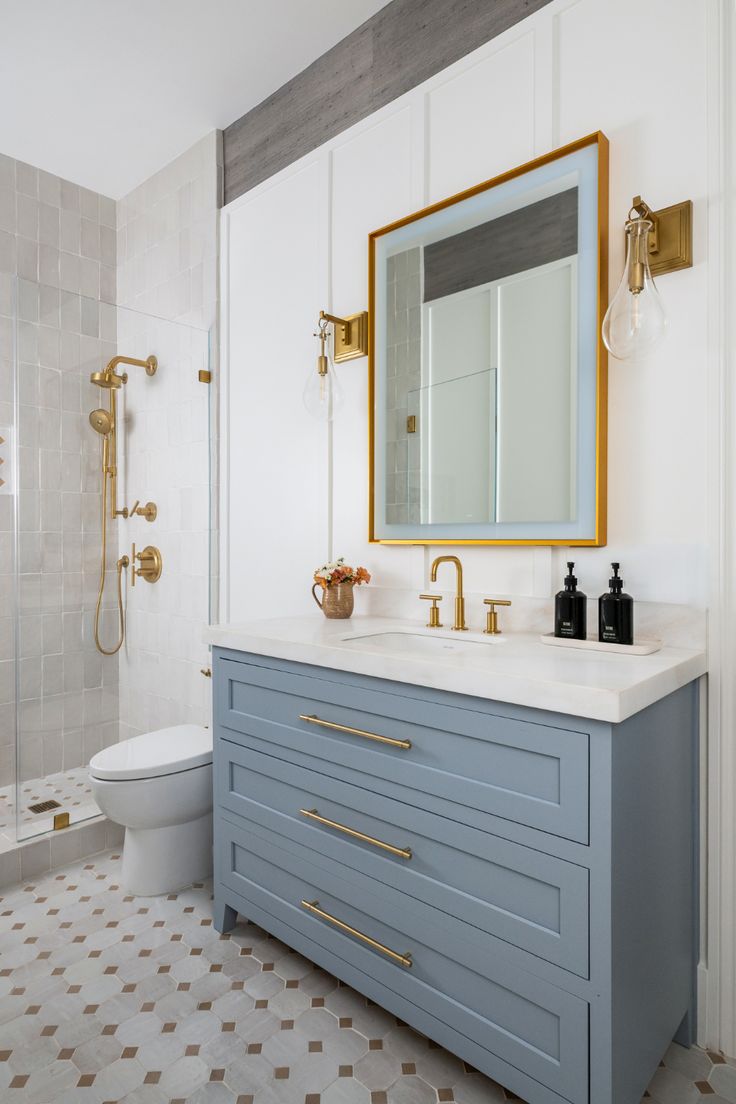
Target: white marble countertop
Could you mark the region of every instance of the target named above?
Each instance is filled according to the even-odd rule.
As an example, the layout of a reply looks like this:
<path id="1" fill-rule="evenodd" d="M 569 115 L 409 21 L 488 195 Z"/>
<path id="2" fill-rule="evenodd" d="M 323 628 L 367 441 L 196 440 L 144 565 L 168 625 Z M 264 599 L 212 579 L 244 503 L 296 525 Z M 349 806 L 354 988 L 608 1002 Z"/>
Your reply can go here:
<path id="1" fill-rule="evenodd" d="M 428 631 L 423 623 L 357 615 L 348 620 L 329 620 L 315 616 L 299 617 L 210 626 L 205 630 L 204 641 L 214 646 L 520 705 L 610 722 L 620 722 L 707 672 L 705 652 L 667 646 L 648 656 L 630 656 L 543 646 L 537 634 L 511 633 L 492 638 L 475 632 L 456 633 L 446 628 Z"/>

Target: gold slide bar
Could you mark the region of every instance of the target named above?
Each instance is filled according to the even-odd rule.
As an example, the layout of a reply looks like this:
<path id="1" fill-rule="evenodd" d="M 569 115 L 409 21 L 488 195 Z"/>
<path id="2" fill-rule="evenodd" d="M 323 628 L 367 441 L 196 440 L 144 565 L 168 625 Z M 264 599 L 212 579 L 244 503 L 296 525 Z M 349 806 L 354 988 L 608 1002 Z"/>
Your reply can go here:
<path id="1" fill-rule="evenodd" d="M 410 740 L 400 740 L 352 727 L 324 720 L 314 715 L 302 715 L 298 718 L 306 722 L 335 731 L 357 736 L 388 745 L 403 750 L 409 750 L 412 746 Z"/>
<path id="2" fill-rule="evenodd" d="M 317 809 L 308 810 L 303 808 L 299 810 L 301 815 L 319 824 L 336 830 L 361 841 L 388 852 L 400 858 L 408 860 L 412 858 L 412 850 L 408 848 L 400 848 L 368 835 L 347 826 L 324 817 L 318 813 Z"/>
<path id="3" fill-rule="evenodd" d="M 408 953 L 402 955 L 383 944 L 375 940 L 321 909 L 318 901 L 310 902 L 302 899 L 301 905 L 305 910 L 335 926 L 340 930 L 360 940 L 405 968 L 411 968 L 413 964 L 412 955 Z"/>

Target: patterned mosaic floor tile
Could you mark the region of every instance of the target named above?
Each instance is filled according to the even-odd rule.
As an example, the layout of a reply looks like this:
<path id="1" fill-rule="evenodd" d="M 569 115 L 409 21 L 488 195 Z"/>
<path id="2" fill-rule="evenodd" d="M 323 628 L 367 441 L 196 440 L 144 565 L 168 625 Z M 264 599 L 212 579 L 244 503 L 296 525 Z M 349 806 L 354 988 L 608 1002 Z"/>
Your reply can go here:
<path id="1" fill-rule="evenodd" d="M 231 935 L 221 937 L 212 926 L 211 886 L 202 884 L 162 898 L 136 898 L 120 889 L 120 853 L 110 852 L 50 873 L 0 894 L 0 1100 L 22 1104 L 266 1104 L 498 1104 L 519 1099 L 256 927 L 242 920 Z M 644 1098 L 647 1104 L 736 1104 L 736 1062 L 700 1049 L 671 1045 Z"/>

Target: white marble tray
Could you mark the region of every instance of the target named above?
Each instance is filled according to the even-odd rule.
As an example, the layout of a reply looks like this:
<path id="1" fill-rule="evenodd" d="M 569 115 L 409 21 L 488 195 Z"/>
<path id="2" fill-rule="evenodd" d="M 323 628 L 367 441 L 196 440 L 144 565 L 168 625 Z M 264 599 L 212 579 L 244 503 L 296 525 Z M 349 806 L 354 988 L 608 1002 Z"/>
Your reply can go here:
<path id="1" fill-rule="evenodd" d="M 609 652 L 640 656 L 653 654 L 661 650 L 663 642 L 656 640 L 650 640 L 646 641 L 640 640 L 631 645 L 626 645 L 602 642 L 594 639 L 580 639 L 556 637 L 552 633 L 540 635 L 540 639 L 543 644 L 560 647 L 594 651 Z"/>

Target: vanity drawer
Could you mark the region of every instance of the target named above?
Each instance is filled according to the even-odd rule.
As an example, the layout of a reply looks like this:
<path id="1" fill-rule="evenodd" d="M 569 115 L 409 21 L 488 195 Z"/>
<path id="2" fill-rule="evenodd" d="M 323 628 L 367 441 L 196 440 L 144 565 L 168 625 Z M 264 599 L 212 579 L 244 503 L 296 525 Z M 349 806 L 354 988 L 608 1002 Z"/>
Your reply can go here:
<path id="1" fill-rule="evenodd" d="M 215 755 L 215 784 L 218 805 L 312 851 L 316 864 L 342 863 L 458 920 L 453 938 L 480 942 L 490 935 L 587 978 L 589 937 L 588 873 L 586 869 L 345 782 L 219 738 Z"/>
<path id="2" fill-rule="evenodd" d="M 588 843 L 588 733 L 496 713 L 480 700 L 473 707 L 439 703 L 417 687 L 397 686 L 396 692 L 370 688 L 371 680 L 341 681 L 222 658 L 216 664 L 216 723 L 229 739 L 456 820 L 465 820 L 482 829 L 493 830 L 492 818 L 501 818 L 582 843 Z"/>
<path id="3" fill-rule="evenodd" d="M 442 941 L 455 922 L 448 918 L 427 920 L 428 909 L 418 908 L 415 901 L 369 878 L 347 880 L 340 865 L 320 866 L 305 848 L 297 847 L 252 823 L 238 825 L 223 816 L 217 822 L 217 880 L 245 902 L 250 901 L 449 1025 L 491 1052 L 576 1104 L 587 1101 L 588 1006 L 585 1001 L 504 961 L 503 955 L 481 945 L 468 944 L 450 949 Z"/>

